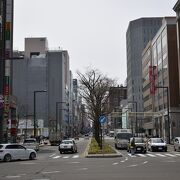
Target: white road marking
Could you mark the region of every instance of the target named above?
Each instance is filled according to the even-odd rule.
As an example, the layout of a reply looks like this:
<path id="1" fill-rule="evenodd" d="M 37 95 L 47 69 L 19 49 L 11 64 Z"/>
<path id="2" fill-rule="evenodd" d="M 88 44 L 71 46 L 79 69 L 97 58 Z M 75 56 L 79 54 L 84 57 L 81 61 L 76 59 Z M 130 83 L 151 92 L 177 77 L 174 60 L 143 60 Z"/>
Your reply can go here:
<path id="1" fill-rule="evenodd" d="M 18 176 L 25 176 L 27 174 L 18 174 Z"/>
<path id="2" fill-rule="evenodd" d="M 136 164 L 134 165 L 126 166 L 129 167 L 135 167 L 139 165 Z"/>
<path id="3" fill-rule="evenodd" d="M 62 157 L 60 156 L 57 156 L 53 157 L 53 159 L 56 159 Z"/>
<path id="4" fill-rule="evenodd" d="M 42 172 L 42 174 L 49 174 L 58 173 L 62 171 L 48 171 L 46 172 Z"/>
<path id="5" fill-rule="evenodd" d="M 165 155 L 161 154 L 155 154 L 158 156 L 163 157 L 167 157 Z"/>
<path id="6" fill-rule="evenodd" d="M 51 157 L 55 155 L 57 154 L 53 154 L 48 157 Z"/>
<path id="7" fill-rule="evenodd" d="M 63 156 L 62 158 L 66 159 L 70 157 L 68 156 Z"/>
<path id="8" fill-rule="evenodd" d="M 79 168 L 81 169 L 77 169 L 80 170 L 88 170 L 88 168 Z"/>
<path id="9" fill-rule="evenodd" d="M 125 160 L 121 160 L 123 161 L 119 161 L 121 162 L 125 162 Z"/>
<path id="10" fill-rule="evenodd" d="M 147 154 L 147 156 L 153 157 L 157 157 L 155 155 L 151 154 Z"/>
<path id="11" fill-rule="evenodd" d="M 51 179 L 46 179 L 42 178 L 44 179 L 31 179 L 34 180 L 49 180 Z"/>
<path id="12" fill-rule="evenodd" d="M 20 178 L 22 176 L 17 176 L 19 175 L 15 176 L 7 176 L 5 177 L 10 179 L 11 178 Z"/>
<path id="13" fill-rule="evenodd" d="M 22 162 L 19 164 L 28 165 L 33 165 L 37 163 L 32 162 Z"/>
<path id="14" fill-rule="evenodd" d="M 142 154 L 137 154 L 138 156 L 143 157 L 148 157 L 146 155 Z"/>
<path id="15" fill-rule="evenodd" d="M 118 165 L 120 163 L 116 162 L 111 165 Z"/>
<path id="16" fill-rule="evenodd" d="M 165 156 L 176 157 L 175 155 L 171 154 L 164 154 L 167 155 Z"/>
<path id="17" fill-rule="evenodd" d="M 135 155 L 127 154 L 131 157 L 137 157 Z"/>
<path id="18" fill-rule="evenodd" d="M 70 164 L 77 164 L 81 162 L 79 162 L 67 162 Z"/>
<path id="19" fill-rule="evenodd" d="M 146 161 L 141 164 L 147 164 L 149 162 L 147 161 Z"/>
<path id="20" fill-rule="evenodd" d="M 167 162 L 172 163 L 177 162 L 173 160 L 169 160 L 171 161 L 164 161 L 162 162 Z"/>
<path id="21" fill-rule="evenodd" d="M 180 156 L 180 154 L 175 154 L 176 156 Z"/>
<path id="22" fill-rule="evenodd" d="M 75 155 L 71 158 L 79 158 L 79 155 Z"/>

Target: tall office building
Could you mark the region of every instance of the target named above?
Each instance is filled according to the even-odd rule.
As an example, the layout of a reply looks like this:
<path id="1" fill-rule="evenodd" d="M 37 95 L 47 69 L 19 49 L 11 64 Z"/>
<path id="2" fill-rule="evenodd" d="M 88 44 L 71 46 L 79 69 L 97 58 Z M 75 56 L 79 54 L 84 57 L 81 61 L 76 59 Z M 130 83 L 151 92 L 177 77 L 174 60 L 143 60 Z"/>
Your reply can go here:
<path id="1" fill-rule="evenodd" d="M 13 73 L 13 94 L 17 97 L 18 101 L 18 111 L 20 114 L 20 119 L 28 120 L 34 124 L 33 120 L 35 112 L 36 117 L 36 121 L 43 120 L 44 126 L 50 130 L 54 131 L 55 127 L 58 129 L 63 128 L 61 129 L 65 134 L 68 129 L 69 114 L 68 110 L 70 89 L 69 57 L 68 52 L 63 50 L 59 50 L 49 51 L 47 44 L 47 39 L 43 37 L 38 38 L 25 38 L 25 46 L 24 59 L 17 59 L 13 61 L 12 71 Z M 24 127 L 29 135 L 33 135 L 33 125 L 29 125 L 28 129 Z M 36 135 L 40 135 L 41 126 L 37 124 L 37 130 Z M 36 101 L 36 108 L 35 106 Z"/>
<path id="2" fill-rule="evenodd" d="M 162 22 L 162 18 L 158 17 L 159 18 L 142 18 L 135 20 L 131 21 L 129 24 L 126 35 L 127 58 L 127 93 L 129 106 L 131 106 L 133 111 L 141 112 L 143 111 L 142 80 L 142 60 L 141 62 L 142 57 L 142 53 L 147 44 L 154 36 L 158 30 L 161 26 Z"/>

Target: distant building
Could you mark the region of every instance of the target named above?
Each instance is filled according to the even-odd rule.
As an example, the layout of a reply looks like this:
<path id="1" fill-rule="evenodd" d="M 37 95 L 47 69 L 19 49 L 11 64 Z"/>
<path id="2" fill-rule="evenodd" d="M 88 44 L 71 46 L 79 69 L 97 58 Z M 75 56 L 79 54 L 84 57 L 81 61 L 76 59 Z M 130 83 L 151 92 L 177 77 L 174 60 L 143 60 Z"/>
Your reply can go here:
<path id="1" fill-rule="evenodd" d="M 110 129 L 121 128 L 122 128 L 122 120 L 121 113 L 122 107 L 119 105 L 121 105 L 121 101 L 125 99 L 127 99 L 127 87 L 122 86 L 118 86 L 116 87 L 110 87 L 109 92 L 109 101 L 108 106 L 109 104 L 109 109 L 111 113 L 108 119 L 109 122 L 108 122 L 110 125 Z"/>

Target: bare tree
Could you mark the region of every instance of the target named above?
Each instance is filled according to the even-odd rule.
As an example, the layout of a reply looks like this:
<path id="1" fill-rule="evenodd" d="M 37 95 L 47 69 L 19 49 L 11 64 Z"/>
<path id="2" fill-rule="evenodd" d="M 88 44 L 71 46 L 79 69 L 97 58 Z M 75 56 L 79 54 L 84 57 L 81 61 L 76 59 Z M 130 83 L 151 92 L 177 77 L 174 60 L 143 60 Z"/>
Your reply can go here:
<path id="1" fill-rule="evenodd" d="M 85 100 L 86 106 L 88 113 L 88 117 L 92 120 L 94 128 L 94 132 L 95 138 L 99 145 L 100 146 L 101 145 L 100 132 L 100 128 L 99 117 L 103 115 L 107 115 L 108 113 L 108 102 L 109 88 L 114 85 L 115 81 L 115 80 L 109 78 L 105 75 L 102 74 L 99 70 L 90 68 L 92 69 L 88 69 L 86 73 L 84 74 L 77 72 L 79 78 L 80 88 L 80 94 L 83 98 Z"/>

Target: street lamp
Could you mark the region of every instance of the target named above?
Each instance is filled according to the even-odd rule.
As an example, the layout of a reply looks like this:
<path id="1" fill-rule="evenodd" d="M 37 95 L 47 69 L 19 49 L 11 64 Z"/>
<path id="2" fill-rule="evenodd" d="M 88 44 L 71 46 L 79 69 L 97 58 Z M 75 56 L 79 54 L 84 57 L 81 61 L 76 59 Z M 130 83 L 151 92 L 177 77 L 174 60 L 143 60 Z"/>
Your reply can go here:
<path id="1" fill-rule="evenodd" d="M 167 97 L 167 114 L 168 128 L 168 141 L 170 144 L 170 124 L 169 111 L 169 88 L 166 86 L 156 86 L 156 88 L 159 88 L 166 89 Z"/>
<path id="2" fill-rule="evenodd" d="M 36 90 L 38 91 L 34 91 L 34 137 L 36 137 L 36 94 L 39 93 L 47 92 L 47 90 Z"/>
<path id="3" fill-rule="evenodd" d="M 63 103 L 67 103 L 65 102 L 56 102 L 56 134 L 57 136 L 58 123 L 58 105 Z M 61 123 L 60 125 L 60 134 L 61 132 Z M 61 110 L 63 110 L 62 108 Z"/>
<path id="4" fill-rule="evenodd" d="M 122 108 L 126 110 L 124 113 L 126 113 L 126 128 L 130 128 L 129 124 L 128 126 L 129 122 L 128 124 L 128 119 L 129 119 L 127 115 L 127 111 L 128 113 L 130 109 L 132 113 L 132 108 Z M 132 124 L 131 127 L 132 129 Z M 133 132 L 133 129 L 132 130 Z"/>
<path id="5" fill-rule="evenodd" d="M 135 105 L 135 112 L 136 110 L 135 121 L 136 125 L 135 126 L 136 134 L 138 129 L 137 128 L 137 101 L 129 101 L 128 103 L 136 104 Z M 132 128 L 133 128 L 133 127 L 132 126 Z"/>

